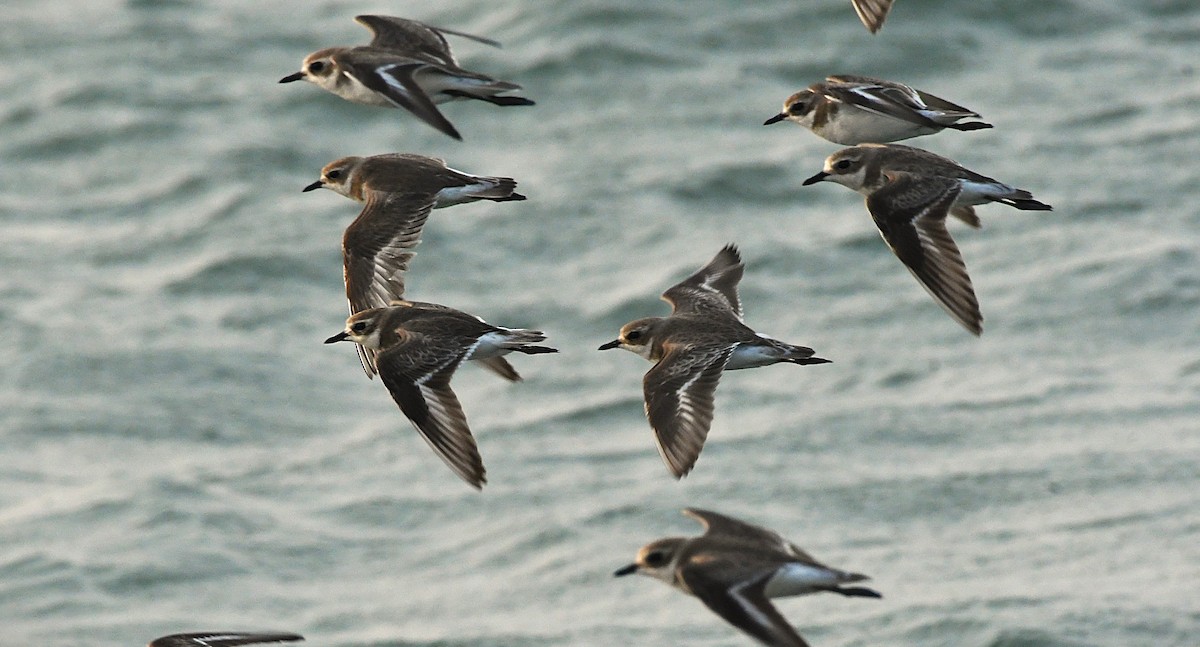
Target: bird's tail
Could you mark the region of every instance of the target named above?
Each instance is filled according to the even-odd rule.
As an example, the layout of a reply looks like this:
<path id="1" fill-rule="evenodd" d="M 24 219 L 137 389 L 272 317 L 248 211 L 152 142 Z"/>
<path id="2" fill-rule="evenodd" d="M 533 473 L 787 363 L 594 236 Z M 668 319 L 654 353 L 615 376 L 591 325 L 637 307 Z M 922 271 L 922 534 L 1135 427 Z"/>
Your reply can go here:
<path id="1" fill-rule="evenodd" d="M 498 202 L 511 201 L 524 201 L 527 197 L 515 191 L 517 183 L 513 178 L 503 177 L 478 177 L 475 179 L 484 185 L 482 189 L 472 192 L 472 197 L 479 199 L 484 199 Z"/>
<path id="2" fill-rule="evenodd" d="M 1051 205 L 1046 204 L 1034 199 L 1032 195 L 1029 191 L 1022 189 L 1018 189 L 1005 185 L 999 185 L 1008 190 L 987 196 L 996 201 L 1008 205 L 1021 210 L 1042 210 L 1047 211 L 1052 210 Z"/>
<path id="3" fill-rule="evenodd" d="M 956 123 L 946 124 L 946 127 L 952 129 L 960 131 L 970 131 L 993 128 L 993 125 L 985 122 L 967 122 L 963 123 Z"/>
<path id="4" fill-rule="evenodd" d="M 1019 198 L 1015 199 L 1009 199 L 999 200 L 1003 203 L 1021 210 L 1039 210 L 1048 211 L 1052 210 L 1052 206 L 1031 198 Z"/>
<path id="5" fill-rule="evenodd" d="M 534 101 L 521 96 L 505 96 L 500 93 L 521 89 L 521 86 L 511 83 L 499 81 L 490 84 L 465 87 L 461 89 L 450 89 L 442 91 L 447 95 L 464 99 L 470 99 L 488 102 L 500 106 L 525 106 L 536 105 Z"/>
<path id="6" fill-rule="evenodd" d="M 534 101 L 521 96 L 506 96 L 488 95 L 486 96 L 473 96 L 473 98 L 500 106 L 527 106 L 536 105 Z"/>
<path id="7" fill-rule="evenodd" d="M 880 593 L 872 589 L 864 587 L 836 587 L 829 590 L 848 597 L 859 597 L 880 598 L 884 597 Z"/>
<path id="8" fill-rule="evenodd" d="M 558 349 L 544 346 L 526 345 L 513 348 L 512 350 L 527 354 L 536 354 L 557 353 Z"/>
<path id="9" fill-rule="evenodd" d="M 786 360 L 788 362 L 800 365 L 812 365 L 817 364 L 832 363 L 831 360 L 818 357 L 808 356 L 810 357 L 793 357 Z"/>

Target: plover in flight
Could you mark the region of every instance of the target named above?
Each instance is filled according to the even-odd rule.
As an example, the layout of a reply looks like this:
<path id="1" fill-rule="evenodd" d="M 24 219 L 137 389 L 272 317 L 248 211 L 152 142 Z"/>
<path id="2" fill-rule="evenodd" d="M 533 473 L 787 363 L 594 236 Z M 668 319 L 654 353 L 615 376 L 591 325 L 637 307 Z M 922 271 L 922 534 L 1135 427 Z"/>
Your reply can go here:
<path id="1" fill-rule="evenodd" d="M 445 134 L 461 141 L 461 135 L 435 105 L 455 100 L 474 99 L 501 106 L 534 105 L 530 99 L 504 94 L 521 89 L 519 85 L 467 70 L 458 66 L 443 35 L 455 35 L 498 46 L 494 41 L 401 18 L 369 15 L 356 17 L 357 21 L 372 31 L 373 39 L 368 46 L 325 48 L 309 54 L 302 63 L 301 70 L 280 79 L 281 84 L 304 79 L 346 100 L 367 105 L 403 108 Z"/>
<path id="2" fill-rule="evenodd" d="M 1034 199 L 1031 193 L 969 170 L 951 160 L 923 150 L 898 144 L 864 144 L 838 151 L 826 159 L 823 171 L 805 180 L 804 186 L 827 180 L 839 183 L 866 196 L 866 205 L 884 240 L 896 255 L 942 307 L 967 330 L 976 335 L 982 333 L 982 315 L 962 257 L 945 224 L 946 216 L 953 215 L 978 228 L 980 222 L 972 206 L 995 201 L 1022 210 L 1051 210 L 1051 206 Z"/>
<path id="3" fill-rule="evenodd" d="M 892 6 L 894 0 L 851 0 L 855 11 L 866 28 L 873 34 L 878 32 L 883 25 Z"/>
<path id="4" fill-rule="evenodd" d="M 500 202 L 525 200 L 525 196 L 515 192 L 516 181 L 506 177 L 473 176 L 447 167 L 442 160 L 411 154 L 388 154 L 369 157 L 345 157 L 324 166 L 319 180 L 305 187 L 303 191 L 326 188 L 364 204 L 363 210 L 345 231 L 343 238 L 344 274 L 347 296 L 351 314 L 371 308 L 385 307 L 405 294 L 404 274 L 419 242 L 421 231 L 432 209 L 481 200 Z M 359 346 L 360 358 L 368 377 L 376 373 L 372 355 Z M 513 374 L 511 368 L 501 357 L 484 363 L 503 375 Z"/>
<path id="5" fill-rule="evenodd" d="M 635 562 L 616 571 L 613 575 L 622 576 L 637 573 L 658 579 L 700 599 L 707 607 L 726 621 L 764 644 L 774 647 L 808 647 L 806 643 L 769 600 L 773 598 L 829 592 L 851 597 L 881 598 L 881 594 L 869 588 L 844 585 L 869 580 L 867 576 L 828 567 L 773 531 L 711 511 L 689 508 L 682 511 L 703 525 L 707 531 L 699 537 L 673 537 L 660 539 L 641 548 Z"/>
<path id="6" fill-rule="evenodd" d="M 722 371 L 765 366 L 781 362 L 806 365 L 826 363 L 830 360 L 815 357 L 811 348 L 789 344 L 755 332 L 743 322 L 737 286 L 745 270 L 736 246 L 727 245 L 703 268 L 661 295 L 674 309 L 669 317 L 643 318 L 624 325 L 618 338 L 600 346 L 600 350 L 623 348 L 656 363 L 644 376 L 643 386 L 646 415 L 654 432 L 660 454 L 673 475 L 679 479 L 692 469 L 700 453 L 711 425 L 714 408 L 714 392 Z"/>
<path id="7" fill-rule="evenodd" d="M 233 647 L 252 644 L 302 641 L 303 637 L 299 635 L 290 633 L 264 633 L 226 632 L 200 632 L 175 634 L 157 638 L 149 643 L 149 647 Z"/>
<path id="8" fill-rule="evenodd" d="M 766 120 L 764 126 L 788 120 L 807 128 L 822 138 L 839 144 L 884 143 L 935 133 L 947 128 L 964 131 L 992 128 L 991 124 L 977 121 L 956 123 L 964 118 L 979 118 L 979 113 L 903 84 L 860 76 L 834 75 L 790 96 L 785 100 L 782 112 Z"/>
<path id="9" fill-rule="evenodd" d="M 399 407 L 434 450 L 457 475 L 478 490 L 486 481 L 484 466 L 460 403 L 449 385 L 455 370 L 466 360 L 493 360 L 514 351 L 529 354 L 554 353 L 556 349 L 535 345 L 546 338 L 541 331 L 492 326 L 480 318 L 446 306 L 428 303 L 397 301 L 388 307 L 368 309 L 349 316 L 343 331 L 327 339 L 325 343 L 351 340 L 374 352 L 376 365 L 382 381 Z M 505 363 L 511 373 L 508 378 L 515 381 L 521 378 Z"/>

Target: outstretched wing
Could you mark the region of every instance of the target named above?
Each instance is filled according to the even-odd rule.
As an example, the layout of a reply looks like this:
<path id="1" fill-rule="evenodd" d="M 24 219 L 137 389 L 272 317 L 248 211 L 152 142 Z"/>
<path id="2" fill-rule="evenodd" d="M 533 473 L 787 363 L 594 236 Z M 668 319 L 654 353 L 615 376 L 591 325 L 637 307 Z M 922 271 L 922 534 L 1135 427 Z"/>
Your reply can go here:
<path id="1" fill-rule="evenodd" d="M 485 469 L 460 403 L 450 387 L 450 378 L 470 350 L 440 344 L 429 336 L 400 330 L 401 341 L 377 356 L 379 375 L 400 408 L 442 460 L 463 480 L 479 490 L 486 481 Z"/>
<path id="2" fill-rule="evenodd" d="M 413 20 L 390 16 L 376 15 L 361 15 L 354 18 L 372 32 L 373 38 L 368 46 L 403 51 L 416 51 L 441 58 L 452 65 L 456 64 L 444 35 L 452 35 L 461 37 L 494 47 L 501 47 L 500 43 L 492 39 L 458 31 L 437 27 Z"/>
<path id="3" fill-rule="evenodd" d="M 389 306 L 391 302 L 402 298 L 405 290 L 404 274 L 419 242 L 422 229 L 434 205 L 434 196 L 394 193 L 368 192 L 364 208 L 357 219 L 346 229 L 343 238 L 344 279 L 349 309 L 352 314 L 368 309 Z M 368 376 L 376 374 L 374 353 L 358 346 L 360 360 Z"/>
<path id="4" fill-rule="evenodd" d="M 694 508 L 685 508 L 682 513 L 700 522 L 705 528 L 705 535 L 718 535 L 728 540 L 737 540 L 744 539 L 760 545 L 765 544 L 782 548 L 789 545 L 778 533 L 769 529 L 742 521 L 710 510 Z"/>
<path id="5" fill-rule="evenodd" d="M 744 541 L 756 547 L 759 552 L 763 546 L 769 546 L 787 556 L 786 559 L 803 563 L 820 568 L 829 569 L 799 547 L 790 542 L 773 530 L 752 524 L 712 511 L 687 507 L 683 513 L 701 522 L 706 529 L 706 535 L 719 535 L 723 541 Z"/>
<path id="6" fill-rule="evenodd" d="M 679 568 L 679 574 L 686 587 L 711 610 L 729 623 L 766 645 L 773 647 L 809 647 L 804 640 L 770 602 L 765 593 L 765 587 L 777 569 L 773 565 L 762 569 L 757 573 L 747 573 L 743 564 L 722 564 L 711 555 L 700 553 Z M 702 564 L 692 564 L 698 559 L 704 560 Z"/>
<path id="7" fill-rule="evenodd" d="M 664 357 L 644 375 L 643 382 L 646 414 L 654 432 L 659 452 L 673 475 L 679 479 L 691 470 L 699 456 L 711 425 L 714 409 L 714 393 L 721 374 L 737 344 L 703 347 L 692 345 L 684 347 L 666 343 Z"/>
<path id="8" fill-rule="evenodd" d="M 393 104 L 408 111 L 443 133 L 461 141 L 461 135 L 440 111 L 415 79 L 416 74 L 429 69 L 440 70 L 436 59 L 406 58 L 384 61 L 368 59 L 361 62 L 341 62 L 346 71 L 366 87 L 380 94 Z"/>
<path id="9" fill-rule="evenodd" d="M 429 195 L 369 192 L 362 214 L 343 232 L 344 271 L 347 297 L 352 314 L 371 308 L 386 307 L 403 297 L 405 289 L 404 275 L 419 243 L 422 230 L 434 206 L 434 197 Z"/>
<path id="10" fill-rule="evenodd" d="M 149 647 L 233 647 L 252 644 L 302 641 L 303 637 L 297 634 L 287 633 L 256 633 L 234 632 L 198 632 L 174 634 L 157 638 L 149 643 Z"/>
<path id="11" fill-rule="evenodd" d="M 663 293 L 662 298 L 672 305 L 674 314 L 730 314 L 741 321 L 742 311 L 737 286 L 745 271 L 737 247 L 731 244 L 722 248 L 708 264 L 681 282 L 673 286 Z"/>
<path id="12" fill-rule="evenodd" d="M 893 0 L 852 0 L 853 6 L 861 21 L 871 33 L 877 33 L 881 28 L 893 4 Z"/>
<path id="13" fill-rule="evenodd" d="M 945 226 L 946 216 L 961 190 L 960 182 L 951 178 L 921 176 L 900 172 L 889 172 L 887 184 L 866 199 L 867 206 L 885 241 L 901 261 L 942 307 L 957 321 L 976 336 L 982 333 L 982 317 L 973 287 L 960 252 Z"/>

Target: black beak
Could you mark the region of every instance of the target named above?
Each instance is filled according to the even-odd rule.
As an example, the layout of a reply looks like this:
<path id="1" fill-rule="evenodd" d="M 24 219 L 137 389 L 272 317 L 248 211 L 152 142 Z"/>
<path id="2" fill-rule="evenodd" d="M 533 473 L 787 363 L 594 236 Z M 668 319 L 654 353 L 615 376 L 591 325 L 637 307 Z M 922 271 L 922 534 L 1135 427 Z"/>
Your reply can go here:
<path id="1" fill-rule="evenodd" d="M 616 348 L 620 346 L 620 340 L 618 339 L 606 343 L 600 346 L 599 346 L 598 350 L 606 350 Z"/>
<path id="2" fill-rule="evenodd" d="M 617 570 L 613 573 L 614 577 L 626 576 L 634 573 L 638 571 L 638 566 L 636 563 L 632 563 Z"/>
<path id="3" fill-rule="evenodd" d="M 781 113 L 770 118 L 763 122 L 763 125 L 770 125 L 781 121 L 787 118 L 787 114 Z"/>
<path id="4" fill-rule="evenodd" d="M 829 176 L 829 173 L 822 171 L 803 181 L 802 185 L 805 186 L 811 185 L 822 181 Z"/>
<path id="5" fill-rule="evenodd" d="M 349 333 L 344 330 L 335 335 L 330 337 L 323 342 L 326 344 L 335 343 L 341 341 L 346 341 L 349 337 Z"/>
<path id="6" fill-rule="evenodd" d="M 300 80 L 304 78 L 304 72 L 302 71 L 291 74 L 280 79 L 279 83 L 287 83 L 294 82 Z"/>
<path id="7" fill-rule="evenodd" d="M 321 180 L 319 180 L 309 185 L 308 185 L 302 189 L 302 192 L 307 192 L 315 190 L 323 187 L 325 183 Z"/>

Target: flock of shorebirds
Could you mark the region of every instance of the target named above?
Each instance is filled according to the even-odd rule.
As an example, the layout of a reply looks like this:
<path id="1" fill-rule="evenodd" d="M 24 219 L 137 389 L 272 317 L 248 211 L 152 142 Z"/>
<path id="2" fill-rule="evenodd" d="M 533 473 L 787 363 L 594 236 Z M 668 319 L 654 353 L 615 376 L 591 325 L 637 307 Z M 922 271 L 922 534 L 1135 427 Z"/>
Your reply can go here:
<path id="1" fill-rule="evenodd" d="M 431 210 L 479 200 L 524 201 L 512 178 L 472 175 L 449 168 L 440 160 L 408 153 L 336 159 L 304 191 L 326 188 L 365 205 L 343 235 L 344 282 L 350 313 L 344 329 L 325 342 L 353 341 L 367 377 L 378 375 L 403 413 L 453 472 L 476 489 L 486 483 L 485 468 L 450 380 L 461 363 L 473 359 L 511 382 L 522 379 L 504 355 L 553 353 L 541 331 L 500 327 L 448 306 L 405 299 L 405 275 Z M 974 111 L 903 84 L 860 76 L 836 75 L 792 95 L 764 125 L 791 120 L 827 140 L 849 146 L 828 156 L 822 170 L 802 183 L 836 182 L 860 193 L 887 246 L 951 317 L 976 336 L 982 332 L 982 315 L 961 255 L 946 226 L 948 215 L 979 228 L 975 206 L 996 201 L 1022 210 L 1050 210 L 1026 191 L 972 171 L 945 157 L 893 142 L 949 129 L 963 131 L 992 128 Z M 723 371 L 787 363 L 804 365 L 827 363 L 810 349 L 759 334 L 745 323 L 737 287 L 745 268 L 736 246 L 727 244 L 706 265 L 661 295 L 673 307 L 670 316 L 638 319 L 622 327 L 618 337 L 599 349 L 624 348 L 655 363 L 644 376 L 645 411 L 662 457 L 673 477 L 681 478 L 695 466 L 712 422 L 715 390 Z M 764 644 L 783 647 L 805 647 L 805 642 L 769 599 L 826 591 L 853 597 L 881 597 L 875 590 L 853 585 L 868 577 L 826 566 L 773 531 L 711 511 L 690 508 L 683 511 L 705 527 L 703 536 L 663 538 L 640 549 L 635 561 L 614 574 L 641 573 L 661 580 L 697 597 L 723 619 Z M 301 69 L 279 82 L 307 81 L 354 103 L 403 108 L 451 138 L 462 137 L 437 106 L 445 102 L 472 99 L 503 106 L 534 105 L 516 94 L 522 86 L 461 68 L 449 49 L 447 34 L 498 47 L 496 41 L 396 17 L 357 16 L 374 36 L 367 46 L 324 48 L 305 57 Z M 218 647 L 301 640 L 297 634 L 215 632 L 166 636 L 150 643 L 151 647 Z M 872 33 L 880 29 L 893 0 L 852 0 L 857 14 Z"/>

